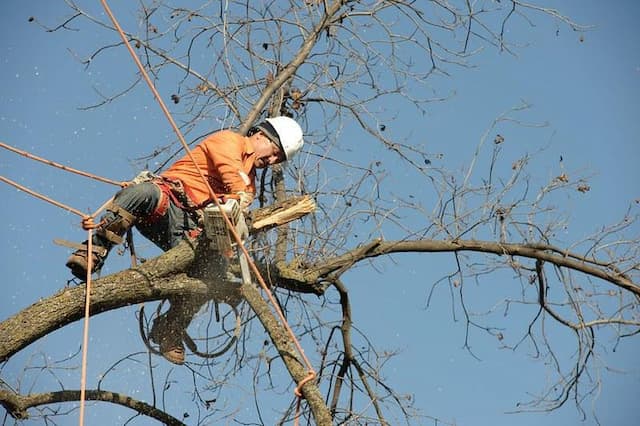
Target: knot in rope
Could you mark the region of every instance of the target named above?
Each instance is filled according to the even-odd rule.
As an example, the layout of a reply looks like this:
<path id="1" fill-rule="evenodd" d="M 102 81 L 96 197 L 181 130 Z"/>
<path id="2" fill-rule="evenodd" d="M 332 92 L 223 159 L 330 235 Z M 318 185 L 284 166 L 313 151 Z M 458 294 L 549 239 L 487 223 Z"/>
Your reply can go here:
<path id="1" fill-rule="evenodd" d="M 301 398 L 303 398 L 302 389 L 303 386 L 308 382 L 316 378 L 316 373 L 313 369 L 308 371 L 308 376 L 301 380 L 298 386 L 294 389 L 294 393 L 296 397 Z"/>

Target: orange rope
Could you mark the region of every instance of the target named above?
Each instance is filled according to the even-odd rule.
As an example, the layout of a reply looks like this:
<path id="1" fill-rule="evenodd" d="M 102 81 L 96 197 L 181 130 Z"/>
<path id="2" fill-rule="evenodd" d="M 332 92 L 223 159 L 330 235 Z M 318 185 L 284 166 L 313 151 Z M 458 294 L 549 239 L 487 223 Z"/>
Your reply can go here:
<path id="1" fill-rule="evenodd" d="M 195 160 L 181 132 L 175 122 L 172 116 L 152 82 L 140 60 L 131 46 L 125 34 L 108 5 L 106 0 L 101 0 L 102 5 L 125 45 L 143 77 L 159 104 L 162 110 L 177 136 L 189 158 L 193 163 L 203 181 L 208 187 L 209 193 L 216 206 L 220 207 L 220 203 L 216 195 Z M 282 324 L 287 331 L 307 367 L 309 372 L 308 376 L 303 379 L 296 389 L 296 395 L 302 395 L 301 391 L 302 385 L 316 377 L 316 374 L 312 367 L 292 329 L 290 327 L 282 311 L 277 304 L 273 295 L 269 289 L 235 229 L 231 222 L 221 208 L 222 215 L 233 237 L 247 259 L 250 268 L 253 272 L 260 285 L 266 293 Z"/>
<path id="2" fill-rule="evenodd" d="M 15 187 L 20 190 L 38 198 L 70 212 L 80 216 L 81 217 L 86 217 L 86 214 L 76 209 L 54 200 L 48 197 L 27 188 L 20 184 L 5 177 L 0 175 L 0 180 L 6 183 Z"/>
<path id="3" fill-rule="evenodd" d="M 87 177 L 106 183 L 112 184 L 118 186 L 123 186 L 124 183 L 115 181 L 107 178 L 102 177 L 86 172 L 63 165 L 34 155 L 27 152 L 11 146 L 4 143 L 0 141 L 0 147 L 1 147 L 26 157 L 61 169 L 67 171 L 83 176 Z"/>
<path id="4" fill-rule="evenodd" d="M 86 382 L 89 335 L 90 311 L 90 305 L 93 263 L 92 246 L 93 230 L 101 225 L 93 222 L 93 219 L 111 202 L 113 198 L 111 198 L 100 207 L 93 215 L 83 217 L 82 224 L 83 229 L 87 230 L 87 268 L 86 279 L 85 298 L 82 353 L 81 370 L 80 403 L 79 418 L 80 426 L 84 425 L 84 417 L 86 394 Z"/>
<path id="5" fill-rule="evenodd" d="M 88 231 L 87 246 L 87 272 L 85 296 L 83 342 L 80 399 L 80 425 L 84 425 L 84 407 L 86 387 L 86 370 L 88 351 L 89 329 L 90 307 L 91 280 L 92 260 L 92 236 L 93 230 L 100 225 L 94 223 L 93 218 L 112 200 L 110 200 L 102 206 L 92 215 L 87 215 L 80 211 L 29 189 L 7 178 L 0 176 L 0 180 L 17 188 L 22 191 L 34 196 L 82 217 L 82 228 Z"/>
<path id="6" fill-rule="evenodd" d="M 87 363 L 88 353 L 89 331 L 90 308 L 91 286 L 91 279 L 93 263 L 92 246 L 93 229 L 88 229 L 87 246 L 87 272 L 86 279 L 85 300 L 83 330 L 83 335 L 81 371 L 80 403 L 79 422 L 81 426 L 84 424 L 85 399 L 86 387 Z M 82 225 L 86 225 L 84 221 Z"/>

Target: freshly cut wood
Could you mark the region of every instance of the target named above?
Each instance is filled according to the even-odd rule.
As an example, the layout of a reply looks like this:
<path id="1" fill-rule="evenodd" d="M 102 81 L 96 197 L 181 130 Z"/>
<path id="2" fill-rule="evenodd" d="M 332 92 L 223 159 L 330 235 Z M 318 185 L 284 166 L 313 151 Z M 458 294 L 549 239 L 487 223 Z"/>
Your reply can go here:
<path id="1" fill-rule="evenodd" d="M 298 219 L 306 215 L 315 211 L 316 207 L 315 201 L 308 195 L 304 195 L 290 198 L 282 202 L 275 203 L 269 206 L 251 211 L 247 216 L 250 224 L 250 233 L 263 232 L 274 227 L 280 226 Z"/>

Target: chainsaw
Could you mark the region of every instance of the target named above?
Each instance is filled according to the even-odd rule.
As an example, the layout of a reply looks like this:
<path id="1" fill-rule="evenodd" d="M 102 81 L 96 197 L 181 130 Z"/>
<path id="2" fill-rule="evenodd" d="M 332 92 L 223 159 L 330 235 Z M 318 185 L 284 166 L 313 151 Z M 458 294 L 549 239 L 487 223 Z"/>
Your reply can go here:
<path id="1" fill-rule="evenodd" d="M 248 227 L 238 201 L 234 199 L 227 199 L 225 202 L 218 205 L 210 204 L 203 209 L 204 231 L 214 255 L 219 255 L 231 260 L 235 255 L 238 258 L 243 284 L 251 284 L 251 276 L 245 251 L 241 249 L 233 237 L 229 229 L 227 222 L 223 217 L 226 216 L 242 242 L 249 236 Z"/>

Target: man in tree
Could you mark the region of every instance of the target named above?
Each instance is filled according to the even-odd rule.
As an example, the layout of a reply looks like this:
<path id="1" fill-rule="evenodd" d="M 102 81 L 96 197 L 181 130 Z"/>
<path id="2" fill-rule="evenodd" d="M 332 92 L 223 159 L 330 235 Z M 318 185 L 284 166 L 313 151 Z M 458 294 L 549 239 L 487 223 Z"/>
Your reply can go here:
<path id="1" fill-rule="evenodd" d="M 165 251 L 176 246 L 182 239 L 195 237 L 202 231 L 201 208 L 213 202 L 211 190 L 221 203 L 228 199 L 236 199 L 245 211 L 254 199 L 256 170 L 288 160 L 300 150 L 303 144 L 303 133 L 297 122 L 287 116 L 270 118 L 250 129 L 247 136 L 228 130 L 219 131 L 210 135 L 192 150 L 192 156 L 187 155 L 177 161 L 159 176 L 153 176 L 142 182 L 130 185 L 119 191 L 106 209 L 92 240 L 92 273 L 100 270 L 111 248 L 121 243 L 126 232 L 134 225 L 143 235 Z M 155 320 L 149 338 L 159 344 L 161 354 L 170 361 L 177 364 L 184 364 L 183 335 L 193 316 L 200 307 L 200 303 L 188 303 L 188 298 L 179 298 L 170 300 L 171 306 L 167 313 Z M 66 265 L 77 278 L 85 280 L 88 267 L 88 248 L 86 240 L 69 258 Z M 203 181 L 200 171 L 205 176 L 207 183 Z"/>

